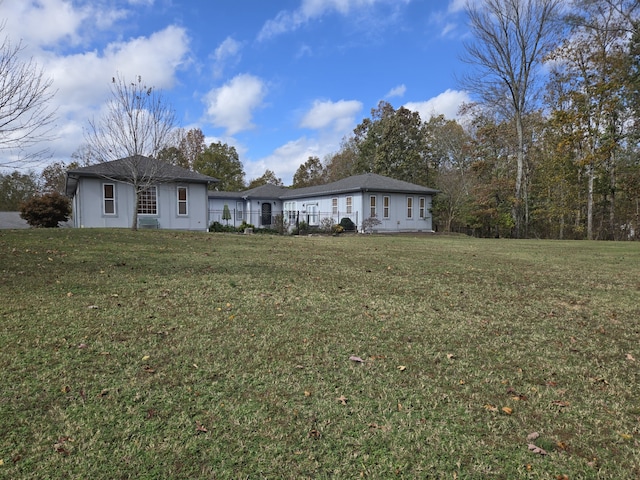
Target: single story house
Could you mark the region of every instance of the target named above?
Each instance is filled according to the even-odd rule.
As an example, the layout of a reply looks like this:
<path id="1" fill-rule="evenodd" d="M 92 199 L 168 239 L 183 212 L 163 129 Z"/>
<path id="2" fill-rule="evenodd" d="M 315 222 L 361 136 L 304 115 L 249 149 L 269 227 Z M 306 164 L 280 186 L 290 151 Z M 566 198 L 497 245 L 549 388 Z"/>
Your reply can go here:
<path id="1" fill-rule="evenodd" d="M 342 179 L 328 184 L 296 189 L 267 185 L 240 192 L 209 192 L 209 216 L 211 221 L 237 226 L 241 225 L 243 221 L 253 225 L 257 228 L 273 227 L 276 215 L 282 215 L 290 229 L 304 220 L 309 226 L 319 226 L 323 220 L 327 218 L 338 224 L 345 216 L 354 223 L 360 232 L 364 221 L 373 216 L 381 222 L 373 228 L 373 232 L 433 232 L 431 209 L 433 196 L 438 192 L 433 189 L 371 173 L 367 173 Z"/>
<path id="2" fill-rule="evenodd" d="M 168 229 L 197 230 L 205 231 L 209 228 L 208 185 L 219 181 L 211 177 L 144 156 L 133 156 L 117 160 L 79 168 L 67 171 L 66 186 L 66 195 L 72 199 L 72 222 L 74 227 L 98 228 L 103 227 L 131 227 L 135 202 L 135 190 L 131 179 L 134 175 L 142 189 L 139 194 L 138 217 L 138 226 Z"/>

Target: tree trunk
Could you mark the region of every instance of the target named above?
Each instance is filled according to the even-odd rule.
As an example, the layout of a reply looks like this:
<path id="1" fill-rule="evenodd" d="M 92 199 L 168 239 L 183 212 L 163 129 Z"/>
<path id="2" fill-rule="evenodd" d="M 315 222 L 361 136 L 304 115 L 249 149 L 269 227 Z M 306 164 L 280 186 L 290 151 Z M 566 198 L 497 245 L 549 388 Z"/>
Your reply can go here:
<path id="1" fill-rule="evenodd" d="M 523 195 L 524 163 L 525 152 L 524 151 L 524 136 L 521 113 L 516 112 L 516 125 L 518 146 L 517 155 L 517 169 L 515 185 L 515 202 L 512 210 L 512 214 L 515 226 L 516 238 L 520 238 L 522 233 L 523 209 Z"/>
<path id="2" fill-rule="evenodd" d="M 595 172 L 594 166 L 592 163 L 587 166 L 588 184 L 587 207 L 587 240 L 593 240 L 593 213 L 594 191 L 594 184 Z"/>
<path id="3" fill-rule="evenodd" d="M 138 188 L 134 187 L 134 193 L 135 197 L 132 222 L 131 227 L 132 232 L 133 231 L 137 231 L 138 227 L 138 219 L 139 197 L 139 193 Z"/>

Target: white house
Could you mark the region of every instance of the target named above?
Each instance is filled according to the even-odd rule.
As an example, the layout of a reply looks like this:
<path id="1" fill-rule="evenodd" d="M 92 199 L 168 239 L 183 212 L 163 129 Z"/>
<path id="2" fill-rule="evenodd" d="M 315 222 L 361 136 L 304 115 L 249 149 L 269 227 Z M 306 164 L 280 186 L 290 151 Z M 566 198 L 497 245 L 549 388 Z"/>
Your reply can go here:
<path id="1" fill-rule="evenodd" d="M 167 229 L 198 230 L 206 231 L 210 223 L 208 212 L 208 185 L 218 181 L 211 177 L 147 157 L 136 156 L 67 171 L 66 193 L 72 200 L 72 221 L 74 227 L 98 228 L 103 227 L 130 227 L 133 217 L 135 202 L 135 193 L 133 185 L 127 181 L 134 173 L 145 188 L 139 193 L 138 219 L 139 227 L 149 227 Z"/>
<path id="2" fill-rule="evenodd" d="M 209 192 L 210 220 L 237 226 L 244 221 L 259 228 L 273 226 L 275 215 L 282 215 L 290 227 L 304 221 L 310 226 L 318 226 L 323 219 L 330 218 L 337 224 L 345 217 L 351 219 L 361 232 L 364 220 L 375 216 L 380 222 L 373 230 L 377 232 L 429 232 L 433 230 L 431 210 L 433 196 L 438 192 L 434 189 L 370 173 L 350 177 L 324 185 L 295 189 L 266 185 L 242 192 Z M 225 204 L 230 215 L 225 219 Z"/>

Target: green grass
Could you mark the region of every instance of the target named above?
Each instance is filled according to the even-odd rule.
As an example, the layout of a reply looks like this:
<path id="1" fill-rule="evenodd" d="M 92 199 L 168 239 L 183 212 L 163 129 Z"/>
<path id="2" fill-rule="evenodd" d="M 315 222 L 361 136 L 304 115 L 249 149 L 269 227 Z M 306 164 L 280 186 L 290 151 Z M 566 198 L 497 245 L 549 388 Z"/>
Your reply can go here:
<path id="1" fill-rule="evenodd" d="M 0 478 L 119 478 L 529 478 L 640 478 L 640 301 L 640 244 L 620 243 L 481 240 L 461 237 L 389 236 L 287 237 L 192 233 L 61 229 L 0 232 Z M 548 451 L 547 456 L 530 452 L 529 442 Z M 349 360 L 351 354 L 365 359 L 362 365 Z M 541 436 L 532 442 L 526 439 L 533 431 Z"/>

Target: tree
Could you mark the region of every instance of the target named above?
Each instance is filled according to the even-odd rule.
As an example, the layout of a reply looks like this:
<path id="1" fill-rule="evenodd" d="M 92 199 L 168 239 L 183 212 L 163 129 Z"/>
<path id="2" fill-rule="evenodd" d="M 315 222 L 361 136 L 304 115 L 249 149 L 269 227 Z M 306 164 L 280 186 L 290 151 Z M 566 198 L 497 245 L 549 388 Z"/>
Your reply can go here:
<path id="1" fill-rule="evenodd" d="M 327 182 L 332 182 L 365 172 L 358 170 L 358 154 L 356 142 L 354 136 L 343 138 L 339 151 L 336 153 L 328 156 L 325 160 L 325 165 L 324 169 Z"/>
<path id="2" fill-rule="evenodd" d="M 556 20 L 561 4 L 561 0 L 486 0 L 482 2 L 467 4 L 470 32 L 476 41 L 466 44 L 465 60 L 478 69 L 463 80 L 464 86 L 480 97 L 482 101 L 513 123 L 517 139 L 515 189 L 512 212 L 516 236 L 522 236 L 527 224 L 528 193 L 525 162 L 527 147 L 525 132 L 525 120 L 529 112 L 534 108 L 538 90 L 537 75 L 546 54 L 555 46 Z"/>
<path id="3" fill-rule="evenodd" d="M 21 173 L 17 170 L 11 173 L 3 174 L 0 173 L 0 211 L 18 211 L 22 203 L 39 194 L 40 191 L 37 174 L 32 171 L 28 173 Z"/>
<path id="4" fill-rule="evenodd" d="M 42 189 L 45 193 L 56 192 L 63 194 L 65 194 L 66 179 L 66 171 L 72 169 L 80 167 L 76 162 L 72 162 L 68 165 L 63 162 L 55 162 L 48 165 L 43 169 L 41 174 L 42 184 Z"/>
<path id="5" fill-rule="evenodd" d="M 43 71 L 33 60 L 23 61 L 20 56 L 24 48 L 20 42 L 14 45 L 6 35 L 0 45 L 0 150 L 8 154 L 2 162 L 0 167 L 9 167 L 28 160 L 33 160 L 42 155 L 47 149 L 34 152 L 28 150 L 38 142 L 48 139 L 51 133 L 52 124 L 55 119 L 55 112 L 49 108 L 50 102 L 55 92 L 51 90 L 52 80 L 46 77 Z M 5 23 L 0 25 L 0 35 L 4 29 Z"/>
<path id="6" fill-rule="evenodd" d="M 427 161 L 428 151 L 422 124 L 419 114 L 402 107 L 396 110 L 387 102 L 381 101 L 376 109 L 371 110 L 371 119 L 367 118 L 353 130 L 358 152 L 358 161 L 356 169 L 363 173 L 367 171 L 418 184 L 425 185 L 430 182 L 430 167 Z"/>
<path id="7" fill-rule="evenodd" d="M 435 179 L 435 187 L 439 190 L 439 194 L 434 198 L 433 210 L 434 216 L 444 223 L 445 231 L 450 232 L 455 224 L 460 222 L 461 218 L 468 212 L 473 184 L 473 177 L 471 173 L 471 139 L 460 124 L 454 120 L 446 120 L 444 115 L 431 117 L 424 127 L 427 143 L 429 147 L 429 163 L 437 167 Z M 464 227 L 468 222 L 462 222 Z"/>
<path id="8" fill-rule="evenodd" d="M 194 165 L 197 159 L 204 151 L 206 147 L 204 133 L 198 128 L 194 128 L 187 131 L 181 128 L 173 130 L 168 146 L 162 149 L 158 155 L 158 159 L 162 160 L 174 165 L 190 170 L 194 170 Z"/>
<path id="9" fill-rule="evenodd" d="M 274 172 L 268 169 L 267 169 L 262 176 L 252 180 L 249 184 L 247 188 L 252 189 L 264 185 L 269 184 L 277 186 L 283 186 L 282 178 L 278 178 Z"/>
<path id="10" fill-rule="evenodd" d="M 154 185 L 167 179 L 163 174 L 163 162 L 148 162 L 147 157 L 156 158 L 161 150 L 167 146 L 175 123 L 175 115 L 174 111 L 155 88 L 146 86 L 139 75 L 134 82 L 129 83 L 121 75 L 112 78 L 111 89 L 111 98 L 107 105 L 106 112 L 101 119 L 89 121 L 89 129 L 84 136 L 91 150 L 91 156 L 101 163 L 117 166 L 118 169 L 106 174 L 107 178 L 113 178 L 131 185 L 135 193 L 135 204 L 131 226 L 132 230 L 137 230 L 137 220 L 140 194 Z M 108 164 L 114 160 L 122 160 L 114 164 Z"/>
<path id="11" fill-rule="evenodd" d="M 29 223 L 32 227 L 53 228 L 57 228 L 60 222 L 66 221 L 70 218 L 71 212 L 70 200 L 65 196 L 57 192 L 51 192 L 38 197 L 34 197 L 21 205 L 20 210 L 20 216 Z"/>
<path id="12" fill-rule="evenodd" d="M 582 170 L 587 180 L 586 189 L 586 231 L 588 240 L 595 237 L 596 198 L 600 196 L 608 207 L 607 220 L 600 230 L 603 236 L 614 238 L 617 232 L 616 219 L 617 159 L 621 153 L 629 119 L 628 110 L 625 104 L 625 80 L 628 75 L 628 56 L 624 50 L 628 45 L 626 29 L 621 26 L 625 21 L 621 14 L 606 1 L 576 0 L 572 14 L 567 19 L 571 27 L 571 33 L 553 53 L 554 66 L 550 83 L 549 96 L 553 106 L 552 119 L 570 126 L 559 140 L 572 145 L 576 167 Z"/>
<path id="13" fill-rule="evenodd" d="M 200 155 L 204 152 L 206 147 L 205 142 L 205 137 L 201 129 L 197 128 L 194 128 L 187 131 L 182 137 L 178 145 L 179 150 L 181 151 L 186 163 L 185 168 L 195 170 L 194 165 Z"/>
<path id="14" fill-rule="evenodd" d="M 297 188 L 326 184 L 326 178 L 325 169 L 318 157 L 310 156 L 306 162 L 300 166 L 294 175 L 292 187 Z"/>
<path id="15" fill-rule="evenodd" d="M 196 159 L 193 164 L 194 171 L 210 176 L 220 181 L 215 185 L 216 190 L 223 191 L 239 191 L 244 189 L 245 185 L 244 178 L 245 174 L 237 152 L 235 147 L 219 142 L 215 143 L 211 143 Z"/>

